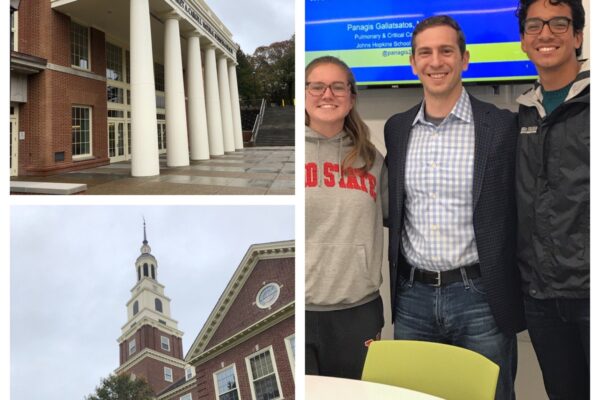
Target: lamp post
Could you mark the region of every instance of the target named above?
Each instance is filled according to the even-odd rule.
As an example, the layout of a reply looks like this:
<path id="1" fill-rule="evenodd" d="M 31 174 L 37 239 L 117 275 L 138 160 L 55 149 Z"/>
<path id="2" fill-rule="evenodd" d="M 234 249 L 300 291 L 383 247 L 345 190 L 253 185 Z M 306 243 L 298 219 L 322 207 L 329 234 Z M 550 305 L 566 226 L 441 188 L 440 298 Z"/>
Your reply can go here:
<path id="1" fill-rule="evenodd" d="M 256 77 L 256 71 L 252 71 L 253 81 L 253 88 L 255 99 L 256 99 L 257 92 Z"/>

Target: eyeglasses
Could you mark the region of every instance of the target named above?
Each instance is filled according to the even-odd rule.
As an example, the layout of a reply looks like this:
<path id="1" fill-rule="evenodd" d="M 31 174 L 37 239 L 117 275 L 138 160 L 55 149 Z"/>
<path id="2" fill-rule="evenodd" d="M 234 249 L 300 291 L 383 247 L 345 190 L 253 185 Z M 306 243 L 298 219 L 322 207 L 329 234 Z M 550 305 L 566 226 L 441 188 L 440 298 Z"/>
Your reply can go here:
<path id="1" fill-rule="evenodd" d="M 524 23 L 524 30 L 526 34 L 537 34 L 541 33 L 546 23 L 553 34 L 559 34 L 567 32 L 572 20 L 566 17 L 555 17 L 548 20 L 544 20 L 539 18 L 534 18 L 526 19 Z"/>
<path id="2" fill-rule="evenodd" d="M 334 82 L 328 85 L 322 82 L 306 82 L 306 89 L 310 95 L 315 96 L 322 96 L 326 91 L 329 88 L 334 96 L 339 97 L 343 97 L 348 95 L 349 91 L 350 83 L 338 82 Z"/>

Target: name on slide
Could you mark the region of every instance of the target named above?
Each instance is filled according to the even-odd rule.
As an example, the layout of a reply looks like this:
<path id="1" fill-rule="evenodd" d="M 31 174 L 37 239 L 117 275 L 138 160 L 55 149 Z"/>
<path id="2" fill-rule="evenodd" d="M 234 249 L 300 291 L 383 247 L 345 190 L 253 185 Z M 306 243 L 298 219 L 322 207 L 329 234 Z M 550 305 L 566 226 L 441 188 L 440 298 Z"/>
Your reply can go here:
<path id="1" fill-rule="evenodd" d="M 340 167 L 338 163 L 324 162 L 322 171 L 319 171 L 318 165 L 313 162 L 305 163 L 305 188 L 317 187 L 319 180 L 319 173 L 323 178 L 323 183 L 325 187 L 338 187 L 344 189 L 355 190 L 359 190 L 369 194 L 375 202 L 377 197 L 376 188 L 377 182 L 377 178 L 371 174 L 367 172 L 366 173 L 356 169 L 348 168 L 342 177 L 340 173 Z"/>

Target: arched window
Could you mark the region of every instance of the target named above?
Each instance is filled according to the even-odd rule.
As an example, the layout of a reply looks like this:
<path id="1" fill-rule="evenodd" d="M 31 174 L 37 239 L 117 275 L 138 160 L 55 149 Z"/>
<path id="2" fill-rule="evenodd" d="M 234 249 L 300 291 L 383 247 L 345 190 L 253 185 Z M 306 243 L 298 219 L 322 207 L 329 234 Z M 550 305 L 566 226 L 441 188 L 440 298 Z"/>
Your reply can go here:
<path id="1" fill-rule="evenodd" d="M 139 310 L 139 306 L 138 301 L 135 301 L 133 305 L 133 315 L 136 315 L 137 314 Z"/>
<path id="2" fill-rule="evenodd" d="M 155 268 L 153 264 L 151 264 L 151 275 L 152 279 L 156 279 L 155 276 Z"/>
<path id="3" fill-rule="evenodd" d="M 156 298 L 155 301 L 155 307 L 156 311 L 163 312 L 163 310 L 162 303 L 160 299 Z"/>
<path id="4" fill-rule="evenodd" d="M 149 264 L 145 263 L 143 265 L 143 273 L 145 277 L 149 276 L 148 273 L 148 265 Z"/>
<path id="5" fill-rule="evenodd" d="M 141 280 L 141 269 L 138 265 L 137 271 L 138 279 L 138 281 Z"/>

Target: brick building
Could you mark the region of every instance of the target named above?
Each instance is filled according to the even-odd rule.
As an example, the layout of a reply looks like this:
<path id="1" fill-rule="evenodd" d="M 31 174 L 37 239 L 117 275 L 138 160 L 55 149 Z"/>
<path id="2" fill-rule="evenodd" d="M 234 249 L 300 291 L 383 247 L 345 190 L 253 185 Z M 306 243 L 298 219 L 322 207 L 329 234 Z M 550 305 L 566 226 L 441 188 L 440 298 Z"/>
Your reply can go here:
<path id="1" fill-rule="evenodd" d="M 167 166 L 173 167 L 189 165 L 190 160 L 201 160 L 243 148 L 236 71 L 236 45 L 227 29 L 202 0 L 11 0 L 11 91 L 10 116 L 11 128 L 10 163 L 11 175 L 46 175 L 98 166 L 131 159 L 133 176 L 159 175 L 159 153 L 166 153 Z"/>
<path id="2" fill-rule="evenodd" d="M 151 252 L 144 229 L 144 239 L 140 254 L 135 264 L 137 280 L 127 305 L 128 321 L 123 327 L 119 343 L 120 365 L 115 372 L 131 374 L 146 378 L 159 400 L 256 400 L 295 399 L 294 369 L 295 347 L 294 309 L 295 305 L 294 290 L 295 246 L 293 241 L 278 242 L 252 245 L 246 253 L 185 357 L 181 346 L 183 333 L 177 329 L 177 321 L 171 318 L 170 299 L 164 294 L 164 286 L 158 282 L 158 262 Z"/>

